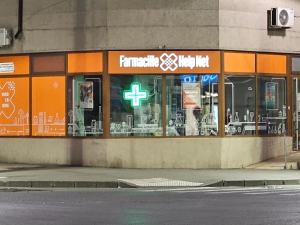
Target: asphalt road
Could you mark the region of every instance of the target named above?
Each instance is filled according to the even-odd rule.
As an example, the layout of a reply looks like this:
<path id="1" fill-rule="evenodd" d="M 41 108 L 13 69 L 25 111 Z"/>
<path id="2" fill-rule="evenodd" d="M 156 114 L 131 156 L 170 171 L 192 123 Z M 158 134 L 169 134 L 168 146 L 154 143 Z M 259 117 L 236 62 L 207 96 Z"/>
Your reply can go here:
<path id="1" fill-rule="evenodd" d="M 109 225 L 214 225 L 300 225 L 300 187 L 296 187 L 272 188 L 218 188 L 196 189 L 180 189 L 174 190 L 170 189 L 152 190 L 122 189 L 90 190 L 72 191 L 68 190 L 54 191 L 28 191 L 14 192 L 0 191 L 0 225 L 96 225 L 100 224 Z"/>

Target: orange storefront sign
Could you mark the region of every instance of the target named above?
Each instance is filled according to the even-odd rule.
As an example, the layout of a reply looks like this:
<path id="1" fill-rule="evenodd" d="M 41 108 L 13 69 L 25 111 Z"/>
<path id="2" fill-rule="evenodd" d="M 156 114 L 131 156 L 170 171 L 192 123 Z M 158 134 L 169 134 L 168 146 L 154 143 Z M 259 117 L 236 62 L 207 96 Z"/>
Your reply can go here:
<path id="1" fill-rule="evenodd" d="M 257 72 L 260 73 L 279 74 L 286 74 L 287 72 L 287 67 L 286 62 L 287 64 L 287 59 L 286 55 L 259 54 L 257 56 Z"/>
<path id="2" fill-rule="evenodd" d="M 90 53 L 72 53 L 68 54 L 68 73 L 99 73 L 103 72 L 103 53 L 101 52 L 94 52 Z"/>
<path id="3" fill-rule="evenodd" d="M 109 51 L 109 73 L 112 74 L 173 74 L 196 73 L 220 73 L 220 52 L 216 51 Z"/>
<path id="4" fill-rule="evenodd" d="M 25 75 L 29 74 L 29 56 L 3 56 L 5 57 L 0 57 L 0 75 Z"/>
<path id="5" fill-rule="evenodd" d="M 255 54 L 253 53 L 230 52 L 229 52 L 225 52 L 224 55 L 224 70 L 225 72 L 242 73 L 255 73 Z"/>

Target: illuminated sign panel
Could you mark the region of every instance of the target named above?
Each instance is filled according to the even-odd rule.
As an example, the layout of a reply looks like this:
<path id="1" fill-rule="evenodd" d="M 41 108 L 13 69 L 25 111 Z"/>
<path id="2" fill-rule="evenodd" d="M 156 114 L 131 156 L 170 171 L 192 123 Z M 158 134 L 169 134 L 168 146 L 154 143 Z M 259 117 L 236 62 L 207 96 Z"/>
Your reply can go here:
<path id="1" fill-rule="evenodd" d="M 123 55 L 120 56 L 120 67 L 122 68 L 139 67 L 141 68 L 146 67 L 151 68 L 156 68 L 160 67 L 161 70 L 166 71 L 171 70 L 169 71 L 174 71 L 178 68 L 190 68 L 191 70 L 195 68 L 196 67 L 201 68 L 201 67 L 205 68 L 205 67 L 209 68 L 209 56 L 204 56 L 198 55 L 194 57 L 190 56 L 191 55 L 186 56 L 182 55 L 177 56 L 176 54 L 172 53 L 171 54 L 163 53 L 160 57 L 156 57 L 153 55 L 149 55 L 146 57 L 127 57 Z"/>
<path id="2" fill-rule="evenodd" d="M 220 73 L 220 53 L 216 51 L 110 51 L 109 54 L 109 73 L 114 74 L 128 74 L 132 73 L 147 74 L 162 74 L 167 73 L 171 74 L 186 73 Z"/>
<path id="3" fill-rule="evenodd" d="M 141 88 L 141 84 L 137 82 L 135 82 L 131 84 L 131 90 L 123 92 L 123 98 L 126 100 L 130 100 L 131 102 L 131 106 L 133 107 L 137 107 L 141 106 L 141 100 L 147 100 L 148 98 L 148 92 L 146 91 L 142 91 Z"/>
<path id="4" fill-rule="evenodd" d="M 218 75 L 216 74 L 203 74 L 201 77 L 201 81 L 202 85 L 209 85 L 211 83 L 217 83 L 218 81 Z M 192 74 L 182 74 L 184 75 L 180 75 L 181 82 L 184 83 L 193 83 L 197 82 L 197 79 L 198 75 Z"/>

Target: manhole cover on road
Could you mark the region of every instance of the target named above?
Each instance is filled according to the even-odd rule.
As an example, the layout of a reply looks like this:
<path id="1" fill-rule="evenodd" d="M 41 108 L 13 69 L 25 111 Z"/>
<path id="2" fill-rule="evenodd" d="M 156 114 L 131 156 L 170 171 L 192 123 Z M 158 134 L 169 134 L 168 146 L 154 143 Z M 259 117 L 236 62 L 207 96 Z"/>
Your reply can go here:
<path id="1" fill-rule="evenodd" d="M 203 183 L 193 182 L 184 181 L 178 180 L 174 180 L 162 178 L 150 178 L 148 179 L 119 179 L 118 181 L 122 183 L 124 183 L 130 186 L 141 187 L 198 187 L 203 185 Z"/>

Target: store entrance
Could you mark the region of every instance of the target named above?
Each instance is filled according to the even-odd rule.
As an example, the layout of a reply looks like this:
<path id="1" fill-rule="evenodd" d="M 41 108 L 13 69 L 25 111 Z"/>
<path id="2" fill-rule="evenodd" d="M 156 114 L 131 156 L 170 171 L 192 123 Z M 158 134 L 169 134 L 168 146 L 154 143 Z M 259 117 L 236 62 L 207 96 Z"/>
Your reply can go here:
<path id="1" fill-rule="evenodd" d="M 300 133 L 300 92 L 300 78 L 296 77 L 298 78 L 293 78 L 293 149 L 295 150 L 299 150 L 300 148 L 300 139 L 299 141 Z"/>

